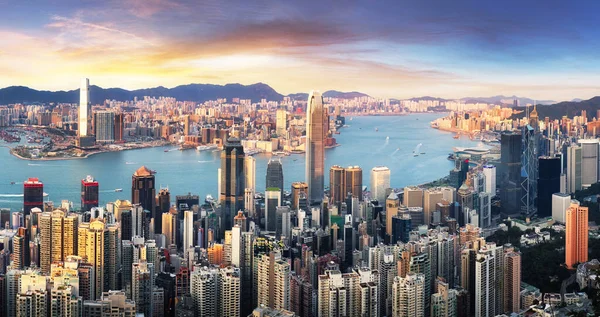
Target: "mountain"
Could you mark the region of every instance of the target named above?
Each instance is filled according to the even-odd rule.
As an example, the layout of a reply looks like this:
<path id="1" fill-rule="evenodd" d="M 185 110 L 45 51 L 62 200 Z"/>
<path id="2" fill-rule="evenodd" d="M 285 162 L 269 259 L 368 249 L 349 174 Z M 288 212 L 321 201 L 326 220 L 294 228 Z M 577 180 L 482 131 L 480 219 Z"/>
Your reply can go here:
<path id="1" fill-rule="evenodd" d="M 359 92 L 354 91 L 350 92 L 342 92 L 334 90 L 330 90 L 323 93 L 323 97 L 335 98 L 346 99 L 350 99 L 364 97 L 369 97 L 369 95 Z"/>
<path id="2" fill-rule="evenodd" d="M 300 100 L 307 101 L 309 93 L 294 93 L 292 94 L 286 95 L 289 97 L 293 100 Z"/>
<path id="3" fill-rule="evenodd" d="M 448 101 L 448 99 L 439 98 L 430 96 L 423 96 L 421 97 L 417 97 L 409 99 L 412 101 L 439 101 L 441 102 Z"/>
<path id="4" fill-rule="evenodd" d="M 547 117 L 551 119 L 559 119 L 563 116 L 567 116 L 570 118 L 581 115 L 582 110 L 586 110 L 588 120 L 592 120 L 592 118 L 596 116 L 596 112 L 600 107 L 600 96 L 596 96 L 588 100 L 584 100 L 579 102 L 568 101 L 547 105 L 537 105 L 537 111 L 540 119 Z M 512 116 L 513 119 L 521 118 L 525 116 L 525 113 L 521 113 Z"/>
<path id="5" fill-rule="evenodd" d="M 107 100 L 127 101 L 132 100 L 136 97 L 141 100 L 144 96 L 159 97 L 173 97 L 178 100 L 187 101 L 201 102 L 223 98 L 231 99 L 237 97 L 244 99 L 250 99 L 254 102 L 257 102 L 264 98 L 268 100 L 280 100 L 284 97 L 268 85 L 260 83 L 250 85 L 232 84 L 221 85 L 201 84 L 195 84 L 183 85 L 172 88 L 166 88 L 161 86 L 153 88 L 134 90 L 128 90 L 117 88 L 103 88 L 96 86 L 90 86 L 90 96 L 92 104 L 100 104 Z M 6 88 L 0 89 L 0 104 L 23 103 L 47 103 L 51 102 L 66 103 L 77 103 L 79 100 L 79 89 L 68 91 L 40 91 L 21 86 L 12 86 Z"/>
<path id="6" fill-rule="evenodd" d="M 470 103 L 476 102 L 480 102 L 494 104 L 507 104 L 512 105 L 516 98 L 519 102 L 519 106 L 524 106 L 528 104 L 533 104 L 534 102 L 539 105 L 542 104 L 553 104 L 557 101 L 547 100 L 534 100 L 529 98 L 523 97 L 519 97 L 514 95 L 510 96 L 497 95 L 499 96 L 485 97 L 469 97 L 461 98 L 460 100 L 466 103 L 467 101 Z"/>

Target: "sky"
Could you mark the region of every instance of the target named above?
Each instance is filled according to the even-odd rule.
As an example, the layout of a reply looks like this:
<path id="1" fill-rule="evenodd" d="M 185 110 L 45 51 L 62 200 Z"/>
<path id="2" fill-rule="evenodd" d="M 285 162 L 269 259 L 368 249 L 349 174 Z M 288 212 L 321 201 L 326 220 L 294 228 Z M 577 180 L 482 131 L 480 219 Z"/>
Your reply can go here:
<path id="1" fill-rule="evenodd" d="M 577 98 L 586 99 L 600 94 L 600 1 L 512 0 L 497 1 L 461 0 L 370 1 L 218 0 L 181 1 L 159 0 L 63 0 L 0 0 L 0 87 L 20 85 L 47 90 L 65 90 L 76 89 L 82 77 L 89 77 L 91 83 L 105 88 L 114 87 L 133 89 L 199 83 L 221 84 L 232 83 L 250 84 L 264 82 L 283 94 L 321 90 L 361 91 L 377 97 L 398 98 L 429 96 L 449 98 L 515 95 L 539 99 L 566 100 Z"/>

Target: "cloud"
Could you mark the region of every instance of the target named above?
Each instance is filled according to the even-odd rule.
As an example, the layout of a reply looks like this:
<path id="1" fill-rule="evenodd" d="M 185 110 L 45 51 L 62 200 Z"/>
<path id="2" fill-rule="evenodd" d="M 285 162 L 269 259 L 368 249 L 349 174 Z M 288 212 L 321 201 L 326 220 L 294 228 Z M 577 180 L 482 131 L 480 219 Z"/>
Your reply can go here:
<path id="1" fill-rule="evenodd" d="M 166 0 L 127 0 L 123 2 L 127 8 L 128 6 L 128 12 L 135 16 L 139 18 L 149 18 L 159 13 L 164 11 L 176 9 L 181 8 L 181 5 L 175 2 Z"/>

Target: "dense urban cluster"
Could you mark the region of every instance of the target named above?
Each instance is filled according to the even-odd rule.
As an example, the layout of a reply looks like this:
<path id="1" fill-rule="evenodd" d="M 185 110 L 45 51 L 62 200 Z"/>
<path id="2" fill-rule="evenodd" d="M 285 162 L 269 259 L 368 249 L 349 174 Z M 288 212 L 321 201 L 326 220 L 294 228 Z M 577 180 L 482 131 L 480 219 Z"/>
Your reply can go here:
<path id="1" fill-rule="evenodd" d="M 264 101 L 259 105 L 244 101 L 205 103 L 202 107 L 165 98 L 134 101 L 135 112 L 91 111 L 86 80 L 82 88 L 75 147 L 83 151 L 100 143 L 117 143 L 133 136 L 158 136 L 186 147 L 213 146 L 221 151 L 221 166 L 218 173 L 219 197 L 202 199 L 195 193 L 173 193 L 157 186 L 160 176 L 148 165 L 131 172 L 131 197 L 100 206 L 99 180 L 82 174 L 80 208 L 67 200 L 55 205 L 44 200 L 44 181 L 33 177 L 23 182 L 23 210 L 1 212 L 0 290 L 1 316 L 274 316 L 401 316 L 564 316 L 575 311 L 594 311 L 588 293 L 559 290 L 542 294 L 537 286 L 524 283 L 522 249 L 533 248 L 564 234 L 564 267 L 572 271 L 581 290 L 597 288 L 598 260 L 589 261 L 588 239 L 598 237 L 590 224 L 588 198 L 597 202 L 597 193 L 578 202 L 572 195 L 592 189 L 599 180 L 599 142 L 594 124 L 582 117 L 539 120 L 535 107 L 524 119 L 510 120 L 514 110 L 475 104 L 466 108 L 449 102 L 450 116 L 434 122 L 434 126 L 470 133 L 487 131 L 492 149 L 457 149 L 451 158 L 457 163 L 440 185 L 408 186 L 397 191 L 390 186 L 390 167 L 380 166 L 370 169 L 370 184 L 363 184 L 363 170 L 358 166 L 325 168 L 325 147 L 335 145 L 334 132 L 345 123 L 342 113 L 357 113 L 352 102 L 332 106 L 316 91 L 303 103 L 285 98 L 282 103 Z M 266 175 L 256 175 L 254 152 L 306 152 L 305 179 L 294 180 L 290 189 L 284 187 L 285 166 L 275 158 L 268 163 Z M 437 103 L 406 102 L 391 105 L 386 100 L 378 104 L 400 111 L 439 108 Z M 520 235 L 518 243 L 508 244 L 496 237 L 515 228 Z M 256 188 L 255 177 L 266 177 L 266 188 Z M 109 108 L 126 108 L 109 102 Z M 325 184 L 325 173 L 329 173 L 329 184 Z"/>

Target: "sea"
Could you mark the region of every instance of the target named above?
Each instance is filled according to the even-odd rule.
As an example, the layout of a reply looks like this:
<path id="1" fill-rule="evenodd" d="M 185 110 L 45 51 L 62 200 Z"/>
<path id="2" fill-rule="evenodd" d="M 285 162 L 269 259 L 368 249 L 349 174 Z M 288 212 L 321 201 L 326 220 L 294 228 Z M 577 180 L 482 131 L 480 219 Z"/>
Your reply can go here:
<path id="1" fill-rule="evenodd" d="M 30 177 L 37 177 L 44 185 L 45 199 L 59 205 L 62 200 L 72 201 L 77 209 L 80 204 L 81 180 L 91 174 L 100 184 L 100 205 L 120 199 L 131 199 L 131 176 L 142 165 L 156 171 L 156 186 L 169 188 L 173 201 L 176 195 L 195 194 L 200 196 L 202 201 L 207 194 L 217 197 L 217 170 L 220 166 L 220 151 L 177 150 L 175 146 L 167 146 L 96 154 L 85 159 L 50 161 L 32 161 L 22 160 L 11 155 L 8 148 L 0 147 L 0 208 L 9 208 L 14 211 L 22 209 L 23 181 Z M 391 171 L 391 186 L 397 188 L 429 182 L 447 176 L 454 163 L 446 159 L 455 147 L 478 147 L 478 141 L 473 141 L 464 136 L 458 139 L 453 138 L 454 134 L 431 128 L 430 122 L 447 114 L 441 113 L 424 113 L 401 116 L 374 116 L 346 117 L 346 124 L 335 137 L 340 146 L 325 150 L 325 186 L 328 187 L 328 170 L 332 165 L 359 166 L 363 169 L 363 185 L 368 187 L 370 183 L 370 170 L 376 166 L 388 166 Z M 267 164 L 270 159 L 280 159 L 283 166 L 285 188 L 289 191 L 292 182 L 305 180 L 305 155 L 301 154 L 279 157 L 259 153 L 256 157 L 256 181 L 257 191 L 264 190 Z M 426 153 L 413 157 L 413 151 L 421 144 L 419 151 Z M 119 193 L 114 189 L 123 189 Z"/>

